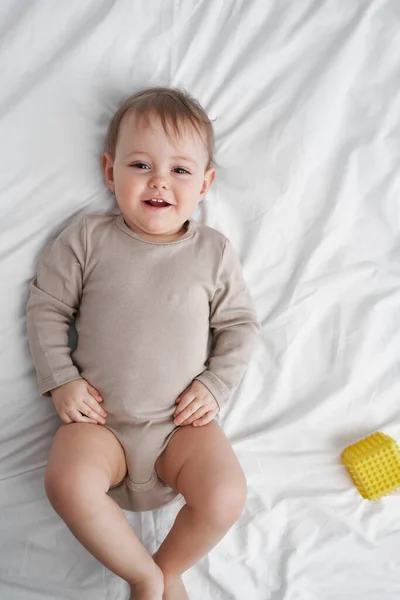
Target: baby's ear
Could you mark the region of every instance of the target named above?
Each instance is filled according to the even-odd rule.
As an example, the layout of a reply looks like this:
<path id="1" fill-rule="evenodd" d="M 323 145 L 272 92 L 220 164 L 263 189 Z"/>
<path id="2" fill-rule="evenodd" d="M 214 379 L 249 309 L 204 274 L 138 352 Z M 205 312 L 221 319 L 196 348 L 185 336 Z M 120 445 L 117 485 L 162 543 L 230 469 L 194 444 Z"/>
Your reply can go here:
<path id="1" fill-rule="evenodd" d="M 200 194 L 203 199 L 205 195 L 206 195 L 209 189 L 215 178 L 216 174 L 215 170 L 214 168 L 211 168 L 207 169 L 204 175 L 204 179 Z"/>
<path id="2" fill-rule="evenodd" d="M 104 177 L 106 183 L 108 188 L 114 193 L 114 182 L 113 165 L 114 161 L 110 153 L 107 152 L 102 155 L 101 161 L 101 166 Z"/>

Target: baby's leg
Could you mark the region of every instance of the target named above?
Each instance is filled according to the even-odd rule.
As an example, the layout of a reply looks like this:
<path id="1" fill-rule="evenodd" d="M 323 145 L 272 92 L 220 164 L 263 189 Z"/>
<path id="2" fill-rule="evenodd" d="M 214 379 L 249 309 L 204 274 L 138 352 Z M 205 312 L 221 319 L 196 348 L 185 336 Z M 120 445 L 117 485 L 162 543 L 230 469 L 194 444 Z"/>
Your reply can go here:
<path id="1" fill-rule="evenodd" d="M 198 428 L 191 426 L 182 427 L 174 436 L 164 452 L 157 461 L 157 473 L 161 479 L 184 496 L 186 504 L 179 513 L 171 530 L 153 558 L 163 571 L 165 590 L 163 600 L 183 600 L 187 598 L 180 578 L 182 573 L 192 566 L 220 541 L 240 516 L 246 500 L 246 484 L 244 475 L 239 463 L 224 433 L 216 423 L 212 423 Z"/>
<path id="2" fill-rule="evenodd" d="M 61 427 L 54 438 L 45 475 L 46 492 L 54 508 L 62 518 L 76 538 L 103 564 L 129 583 L 136 599 L 147 600 L 161 600 L 163 591 L 163 578 L 160 570 L 137 538 L 123 512 L 120 508 L 107 494 L 109 487 L 120 482 L 126 474 L 125 455 L 119 442 L 108 429 L 99 425 L 79 423 L 72 423 Z"/>

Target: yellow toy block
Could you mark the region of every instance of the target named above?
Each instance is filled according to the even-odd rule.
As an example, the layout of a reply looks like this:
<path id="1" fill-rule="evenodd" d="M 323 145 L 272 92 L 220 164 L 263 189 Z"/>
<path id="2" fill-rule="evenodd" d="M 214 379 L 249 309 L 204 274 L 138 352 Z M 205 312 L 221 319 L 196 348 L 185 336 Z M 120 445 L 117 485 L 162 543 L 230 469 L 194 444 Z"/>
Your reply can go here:
<path id="1" fill-rule="evenodd" d="M 376 500 L 395 491 L 400 485 L 400 451 L 396 441 L 389 436 L 379 432 L 377 432 L 349 446 L 343 451 L 341 458 L 359 492 L 363 498 L 370 500 Z"/>

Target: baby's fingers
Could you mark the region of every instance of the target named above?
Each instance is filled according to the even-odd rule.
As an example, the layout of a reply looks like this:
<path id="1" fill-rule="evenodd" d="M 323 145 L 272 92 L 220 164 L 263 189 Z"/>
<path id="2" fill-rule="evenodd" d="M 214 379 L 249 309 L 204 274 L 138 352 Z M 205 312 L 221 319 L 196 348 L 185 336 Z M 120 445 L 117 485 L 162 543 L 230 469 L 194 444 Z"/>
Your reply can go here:
<path id="1" fill-rule="evenodd" d="M 184 426 L 190 425 L 194 423 L 194 421 L 198 420 L 207 414 L 208 410 L 206 406 L 202 406 L 197 410 L 189 417 L 180 424 Z"/>
<path id="2" fill-rule="evenodd" d="M 189 404 L 185 409 L 178 413 L 178 409 L 177 408 L 174 414 L 174 425 L 181 425 L 189 419 L 193 415 L 203 408 L 204 408 L 201 400 L 196 399 Z M 203 412 L 202 414 L 204 414 L 204 410 Z"/>
<path id="3" fill-rule="evenodd" d="M 69 424 L 73 422 L 73 421 L 70 416 L 66 413 L 61 413 L 59 415 L 61 419 L 64 424 Z"/>
<path id="4" fill-rule="evenodd" d="M 75 422 L 90 423 L 97 424 L 97 421 L 84 415 L 80 410 L 76 409 L 74 409 L 71 413 L 70 415 L 73 421 Z"/>
<path id="5" fill-rule="evenodd" d="M 180 397 L 180 399 L 177 408 L 175 409 L 174 416 L 175 418 L 179 415 L 194 401 L 196 397 L 193 393 L 187 393 Z M 190 415 L 190 411 L 189 413 L 184 416 L 188 417 Z"/>
<path id="6" fill-rule="evenodd" d="M 89 384 L 87 384 L 87 387 L 88 391 L 93 398 L 98 402 L 103 402 L 104 400 L 103 398 L 96 388 L 95 388 Z"/>
<path id="7" fill-rule="evenodd" d="M 214 419 L 217 414 L 217 411 L 209 411 L 207 414 L 193 422 L 193 426 L 195 427 L 199 426 L 203 426 L 209 423 Z"/>
<path id="8" fill-rule="evenodd" d="M 98 416 L 103 420 L 107 417 L 107 413 L 105 409 L 101 406 L 99 404 L 92 396 L 89 395 L 81 399 L 85 405 L 85 409 L 87 406 L 88 408 L 96 413 L 96 416 Z M 93 414 L 88 414 L 87 415 L 86 410 L 83 410 L 84 414 L 93 418 L 97 418 L 92 415 Z"/>
<path id="9" fill-rule="evenodd" d="M 96 410 L 94 410 L 86 403 L 86 399 L 80 403 L 77 408 L 80 413 L 84 416 L 89 418 L 89 419 L 93 420 L 97 423 L 104 425 L 105 423 L 105 418 L 99 414 Z"/>

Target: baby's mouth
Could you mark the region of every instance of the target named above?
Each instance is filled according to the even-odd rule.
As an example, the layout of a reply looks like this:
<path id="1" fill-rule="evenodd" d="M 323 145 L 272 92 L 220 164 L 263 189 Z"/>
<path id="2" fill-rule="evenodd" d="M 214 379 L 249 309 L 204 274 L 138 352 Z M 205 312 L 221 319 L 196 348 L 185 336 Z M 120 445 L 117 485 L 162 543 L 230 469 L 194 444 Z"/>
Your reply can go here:
<path id="1" fill-rule="evenodd" d="M 155 208 L 161 208 L 170 206 L 170 204 L 163 199 L 150 199 L 144 201 L 146 204 Z"/>

